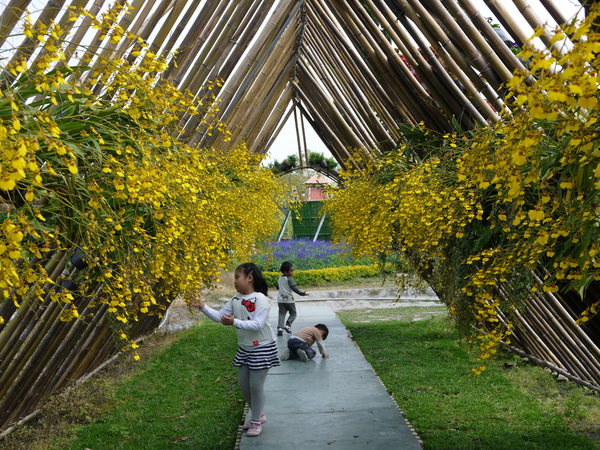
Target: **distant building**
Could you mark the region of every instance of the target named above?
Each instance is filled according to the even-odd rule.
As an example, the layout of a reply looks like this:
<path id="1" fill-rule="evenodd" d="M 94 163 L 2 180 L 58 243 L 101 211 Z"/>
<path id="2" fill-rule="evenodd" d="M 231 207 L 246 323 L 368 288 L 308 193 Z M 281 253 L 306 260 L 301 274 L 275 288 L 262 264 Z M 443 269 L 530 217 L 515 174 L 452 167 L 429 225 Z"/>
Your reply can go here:
<path id="1" fill-rule="evenodd" d="M 327 199 L 327 193 L 325 187 L 329 185 L 335 184 L 332 180 L 319 174 L 316 174 L 303 183 L 307 186 L 307 190 L 306 201 L 322 201 Z"/>

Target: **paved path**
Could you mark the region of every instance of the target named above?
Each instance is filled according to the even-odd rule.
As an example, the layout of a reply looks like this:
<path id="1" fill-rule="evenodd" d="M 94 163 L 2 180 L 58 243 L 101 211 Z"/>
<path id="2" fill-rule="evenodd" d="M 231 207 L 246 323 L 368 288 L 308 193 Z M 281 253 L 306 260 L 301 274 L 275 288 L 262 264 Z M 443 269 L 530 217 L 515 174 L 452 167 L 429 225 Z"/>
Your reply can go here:
<path id="1" fill-rule="evenodd" d="M 321 323 L 326 324 L 331 332 L 325 343 L 331 358 L 323 359 L 319 354 L 306 364 L 296 360 L 285 361 L 278 367 L 270 371 L 265 385 L 267 422 L 263 428 L 263 433 L 257 437 L 247 437 L 243 432 L 241 442 L 241 449 L 379 449 L 421 449 L 420 444 L 405 422 L 395 403 L 380 382 L 372 368 L 350 338 L 347 330 L 330 307 L 323 303 L 315 304 L 304 303 L 298 306 L 299 317 L 294 324 L 294 329 Z M 277 306 L 275 302 L 271 309 L 270 322 L 275 330 L 277 319 Z M 279 351 L 285 347 L 289 334 L 278 338 Z"/>

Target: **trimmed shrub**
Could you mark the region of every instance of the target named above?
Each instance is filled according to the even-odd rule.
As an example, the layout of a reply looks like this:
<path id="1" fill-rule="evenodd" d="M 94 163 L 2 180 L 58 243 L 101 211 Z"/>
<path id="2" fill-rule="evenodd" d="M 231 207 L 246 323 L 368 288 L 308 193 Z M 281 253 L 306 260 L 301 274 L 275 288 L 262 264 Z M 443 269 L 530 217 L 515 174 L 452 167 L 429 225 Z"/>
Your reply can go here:
<path id="1" fill-rule="evenodd" d="M 297 284 L 301 286 L 314 286 L 328 282 L 335 281 L 343 281 L 356 278 L 373 277 L 383 273 L 388 274 L 393 273 L 393 265 L 387 265 L 383 268 L 376 265 L 358 265 L 354 266 L 332 267 L 328 268 L 305 270 L 294 270 L 294 278 Z M 264 277 L 270 287 L 277 287 L 277 281 L 281 273 L 279 272 L 263 272 Z"/>

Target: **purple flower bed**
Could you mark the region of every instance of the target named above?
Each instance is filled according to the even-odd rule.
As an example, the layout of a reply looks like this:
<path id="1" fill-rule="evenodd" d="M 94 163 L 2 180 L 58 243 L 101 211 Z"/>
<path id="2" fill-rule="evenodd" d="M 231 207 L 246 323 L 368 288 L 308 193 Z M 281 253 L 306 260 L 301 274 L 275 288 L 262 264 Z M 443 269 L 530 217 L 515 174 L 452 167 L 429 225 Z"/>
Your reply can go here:
<path id="1" fill-rule="evenodd" d="M 264 250 L 256 254 L 252 259 L 265 271 L 279 271 L 281 263 L 285 261 L 291 261 L 294 265 L 296 270 L 318 269 L 328 267 L 335 267 L 351 265 L 357 263 L 352 256 L 350 249 L 346 246 L 342 244 L 336 244 L 326 241 L 315 241 L 304 239 L 297 239 L 293 240 L 283 240 L 279 242 L 273 242 L 266 244 Z"/>

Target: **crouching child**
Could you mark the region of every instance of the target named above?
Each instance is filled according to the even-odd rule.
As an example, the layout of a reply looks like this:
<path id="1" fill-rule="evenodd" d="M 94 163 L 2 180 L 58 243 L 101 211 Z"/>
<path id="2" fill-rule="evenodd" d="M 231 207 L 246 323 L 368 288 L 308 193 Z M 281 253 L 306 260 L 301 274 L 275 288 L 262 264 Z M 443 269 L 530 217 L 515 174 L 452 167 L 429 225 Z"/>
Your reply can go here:
<path id="1" fill-rule="evenodd" d="M 296 359 L 306 362 L 314 358 L 317 352 L 311 346 L 316 342 L 319 351 L 323 358 L 329 357 L 323 342 L 327 337 L 329 332 L 327 326 L 323 324 L 318 324 L 314 326 L 302 328 L 298 330 L 288 339 L 287 348 L 282 353 L 281 360 Z"/>

